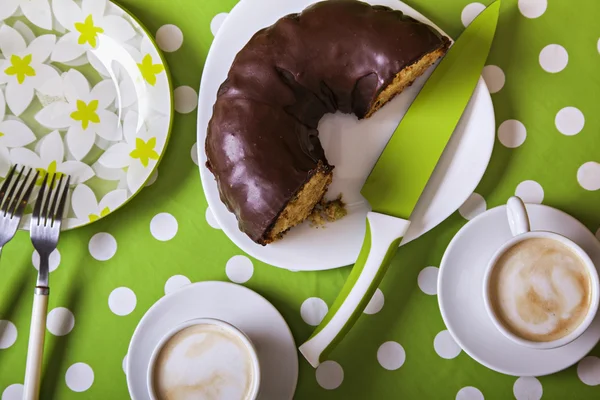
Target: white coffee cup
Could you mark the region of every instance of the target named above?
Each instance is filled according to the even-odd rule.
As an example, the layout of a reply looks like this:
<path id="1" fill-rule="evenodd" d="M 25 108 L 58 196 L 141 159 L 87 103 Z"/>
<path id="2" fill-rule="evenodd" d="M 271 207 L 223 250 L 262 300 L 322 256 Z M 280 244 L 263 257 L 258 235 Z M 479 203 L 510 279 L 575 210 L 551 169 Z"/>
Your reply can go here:
<path id="1" fill-rule="evenodd" d="M 195 326 L 206 325 L 215 326 L 225 331 L 233 337 L 240 341 L 245 347 L 249 356 L 252 367 L 252 378 L 248 394 L 244 400 L 255 400 L 259 395 L 261 377 L 260 372 L 260 364 L 256 350 L 250 339 L 241 331 L 233 325 L 221 320 L 209 318 L 199 318 L 184 322 L 168 332 L 159 342 L 152 353 L 147 374 L 147 382 L 150 398 L 153 400 L 160 400 L 156 391 L 155 373 L 157 362 L 163 348 L 173 337 L 184 330 Z"/>
<path id="2" fill-rule="evenodd" d="M 549 349 L 563 346 L 575 340 L 585 332 L 596 316 L 600 300 L 600 284 L 597 270 L 593 262 L 585 251 L 571 240 L 557 233 L 545 231 L 531 231 L 529 219 L 524 202 L 519 197 L 511 197 L 507 204 L 507 216 L 513 237 L 497 250 L 489 262 L 484 277 L 483 295 L 486 310 L 496 328 L 507 338 L 520 345 L 537 349 Z M 589 274 L 591 295 L 588 311 L 580 324 L 568 334 L 555 340 L 549 341 L 535 341 L 524 339 L 507 329 L 496 314 L 492 302 L 490 289 L 492 273 L 502 256 L 510 249 L 521 242 L 532 238 L 549 239 L 559 242 L 565 246 L 581 260 Z"/>

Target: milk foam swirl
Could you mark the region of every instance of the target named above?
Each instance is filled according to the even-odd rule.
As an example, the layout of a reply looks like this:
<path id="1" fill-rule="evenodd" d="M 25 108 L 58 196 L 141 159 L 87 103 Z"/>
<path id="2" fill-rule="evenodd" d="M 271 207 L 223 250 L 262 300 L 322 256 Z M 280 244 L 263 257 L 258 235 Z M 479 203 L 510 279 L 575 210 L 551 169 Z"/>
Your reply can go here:
<path id="1" fill-rule="evenodd" d="M 209 324 L 199 324 L 184 329 L 176 334 L 165 343 L 156 360 L 154 375 L 154 390 L 159 400 L 180 400 L 215 399 L 248 400 L 251 395 L 254 375 L 251 353 L 247 346 L 237 336 L 220 326 Z"/>
<path id="2" fill-rule="evenodd" d="M 496 314 L 506 328 L 524 339 L 541 342 L 552 341 L 568 335 L 582 323 L 589 309 L 591 298 L 591 280 L 584 261 L 566 246 L 554 239 L 532 238 L 520 242 L 508 250 L 497 262 L 490 280 L 491 302 Z"/>

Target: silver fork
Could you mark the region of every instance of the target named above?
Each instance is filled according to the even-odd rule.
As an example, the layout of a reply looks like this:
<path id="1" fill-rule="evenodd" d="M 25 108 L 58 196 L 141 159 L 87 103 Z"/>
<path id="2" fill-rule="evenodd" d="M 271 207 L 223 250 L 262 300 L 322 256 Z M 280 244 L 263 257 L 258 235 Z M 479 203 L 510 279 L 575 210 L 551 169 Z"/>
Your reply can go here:
<path id="1" fill-rule="evenodd" d="M 33 170 L 24 166 L 17 172 L 18 166 L 14 165 L 9 172 L 0 189 L 0 255 L 3 247 L 15 236 L 17 230 L 38 176 L 39 172 L 36 171 L 33 180 L 28 182 Z"/>
<path id="2" fill-rule="evenodd" d="M 70 177 L 61 173 L 59 179 L 54 173 L 48 186 L 48 174 L 45 175 L 38 197 L 35 204 L 30 227 L 30 234 L 33 245 L 40 257 L 40 263 L 36 287 L 34 293 L 34 299 L 27 357 L 24 387 L 24 395 L 23 399 L 30 400 L 38 399 L 41 376 L 41 369 L 46 326 L 47 309 L 49 292 L 49 256 L 56 248 L 58 243 L 66 200 L 70 182 Z"/>

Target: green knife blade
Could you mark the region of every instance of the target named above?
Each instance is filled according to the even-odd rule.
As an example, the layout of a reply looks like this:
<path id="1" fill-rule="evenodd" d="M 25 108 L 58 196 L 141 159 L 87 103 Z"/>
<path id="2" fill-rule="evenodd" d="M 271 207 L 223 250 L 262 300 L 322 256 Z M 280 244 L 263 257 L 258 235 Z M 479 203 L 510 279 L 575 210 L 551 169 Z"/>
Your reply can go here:
<path id="1" fill-rule="evenodd" d="M 403 218 L 408 219 L 416 205 L 467 105 L 477 84 L 495 32 L 500 6 L 499 2 L 495 2 L 482 12 L 465 31 L 451 48 L 430 77 L 395 131 L 361 190 L 362 195 L 368 200 L 374 211 Z M 467 56 L 470 62 L 464 61 Z"/>
<path id="2" fill-rule="evenodd" d="M 410 225 L 410 217 L 470 99 L 479 79 L 495 33 L 501 0 L 497 0 L 478 16 L 455 43 L 430 77 L 392 136 L 361 191 L 374 210 L 367 214 L 365 239 L 357 260 L 343 288 L 321 323 L 310 338 L 299 347 L 300 351 L 313 367 L 317 367 L 343 338 L 360 316 L 379 285 L 403 237 Z"/>

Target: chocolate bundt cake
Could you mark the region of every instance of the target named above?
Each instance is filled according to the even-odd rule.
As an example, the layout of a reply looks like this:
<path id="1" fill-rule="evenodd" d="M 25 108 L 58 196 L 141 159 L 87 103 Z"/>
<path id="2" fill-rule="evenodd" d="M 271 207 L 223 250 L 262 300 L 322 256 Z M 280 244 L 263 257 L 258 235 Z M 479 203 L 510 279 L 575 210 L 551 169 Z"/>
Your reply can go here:
<path id="1" fill-rule="evenodd" d="M 430 27 L 385 6 L 374 6 L 355 0 L 327 0 L 310 6 L 301 13 L 283 17 L 273 25 L 256 33 L 236 56 L 226 80 L 219 89 L 208 129 L 206 141 L 207 166 L 216 178 L 222 201 L 236 216 L 241 230 L 257 243 L 265 245 L 275 240 L 292 227 L 304 221 L 324 195 L 332 179 L 333 167 L 328 163 L 318 137 L 317 125 L 324 114 L 333 112 L 354 113 L 359 119 L 367 118 L 409 85 L 447 51 L 450 41 Z"/>

